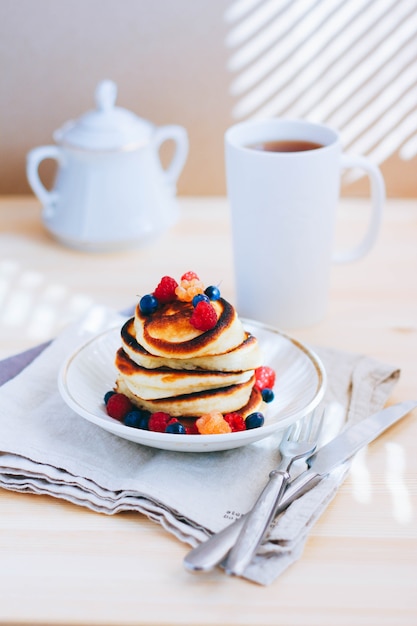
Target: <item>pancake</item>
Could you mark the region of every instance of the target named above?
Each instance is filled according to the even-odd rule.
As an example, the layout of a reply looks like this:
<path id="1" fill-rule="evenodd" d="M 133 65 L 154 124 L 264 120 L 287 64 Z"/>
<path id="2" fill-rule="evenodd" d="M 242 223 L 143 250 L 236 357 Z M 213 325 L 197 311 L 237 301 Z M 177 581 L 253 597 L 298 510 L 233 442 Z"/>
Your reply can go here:
<path id="1" fill-rule="evenodd" d="M 214 389 L 247 382 L 254 374 L 254 370 L 230 372 L 203 370 L 181 370 L 164 367 L 148 369 L 138 365 L 131 360 L 121 347 L 116 354 L 115 364 L 121 376 L 134 393 L 145 399 L 152 399 L 184 394 L 204 390 Z"/>
<path id="2" fill-rule="evenodd" d="M 125 322 L 121 329 L 121 345 L 115 356 L 117 375 L 115 390 L 129 398 L 134 406 L 151 413 L 160 412 L 168 413 L 172 418 L 196 419 L 208 413 L 217 413 L 223 415 L 236 412 L 244 417 L 259 410 L 263 403 L 261 392 L 255 386 L 257 369 L 263 364 L 257 339 L 245 330 L 233 306 L 220 296 L 219 288 L 211 286 L 206 289 L 193 272 L 187 272 L 181 279 L 180 285 L 170 277 L 163 277 L 154 292 L 141 298 L 135 309 L 135 315 Z M 212 432 L 219 426 L 213 425 Z"/>
<path id="3" fill-rule="evenodd" d="M 153 355 L 137 342 L 135 334 L 134 318 L 130 318 L 123 326 L 121 330 L 122 348 L 132 361 L 143 367 L 150 369 L 162 367 L 166 367 L 174 369 L 185 369 L 189 370 L 198 369 L 202 369 L 232 372 L 238 372 L 244 370 L 255 369 L 261 365 L 262 361 L 258 341 L 254 336 L 246 332 L 243 342 L 231 350 L 214 355 L 210 355 L 177 359 L 178 358 L 162 357 Z"/>
<path id="4" fill-rule="evenodd" d="M 174 417 L 197 417 L 214 410 L 218 411 L 224 414 L 237 411 L 244 417 L 259 409 L 262 404 L 262 397 L 259 391 L 253 387 L 254 381 L 254 376 L 246 383 L 219 389 L 214 389 L 172 397 L 150 400 L 141 398 L 134 393 L 125 379 L 119 377 L 116 382 L 116 390 L 125 395 L 138 407 L 151 412 L 163 411 Z"/>
<path id="5" fill-rule="evenodd" d="M 192 303 L 176 300 L 160 305 L 152 315 L 146 315 L 142 313 L 138 304 L 135 310 L 134 325 L 136 340 L 147 351 L 153 355 L 179 359 L 187 359 L 202 356 L 223 354 L 237 347 L 245 340 L 246 334 L 242 324 L 233 306 L 221 297 L 211 303 L 217 314 L 217 322 L 213 329 L 203 332 L 193 327 L 190 323 L 193 307 Z"/>

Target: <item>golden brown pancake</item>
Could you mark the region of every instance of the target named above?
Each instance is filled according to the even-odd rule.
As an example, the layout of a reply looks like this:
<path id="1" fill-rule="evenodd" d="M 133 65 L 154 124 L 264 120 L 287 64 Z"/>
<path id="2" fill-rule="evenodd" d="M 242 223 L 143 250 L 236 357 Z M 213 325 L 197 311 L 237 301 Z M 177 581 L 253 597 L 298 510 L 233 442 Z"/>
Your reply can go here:
<path id="1" fill-rule="evenodd" d="M 257 338 L 246 332 L 233 306 L 223 298 L 209 302 L 215 311 L 217 321 L 214 327 L 205 331 L 197 329 L 190 321 L 195 309 L 192 303 L 177 299 L 167 303 L 158 302 L 157 309 L 147 314 L 142 313 L 139 302 L 135 310 L 135 315 L 124 324 L 121 330 L 122 345 L 117 352 L 115 362 L 118 373 L 116 384 L 117 391 L 124 394 L 138 407 L 152 413 L 162 411 L 178 418 L 195 418 L 214 411 L 224 414 L 238 412 L 245 417 L 262 406 L 262 395 L 254 388 L 255 378 L 255 369 L 262 364 Z"/>
<path id="2" fill-rule="evenodd" d="M 218 411 L 224 414 L 237 411 L 244 417 L 253 412 L 258 410 L 262 403 L 262 397 L 259 391 L 253 388 L 254 376 L 246 383 L 219 389 L 212 389 L 194 393 L 182 395 L 175 397 L 147 400 L 139 397 L 130 388 L 127 381 L 119 377 L 116 382 L 116 390 L 125 395 L 139 408 L 153 412 L 161 411 L 168 413 L 174 417 L 197 417 L 212 411 Z"/>
<path id="3" fill-rule="evenodd" d="M 121 347 L 116 354 L 115 364 L 121 376 L 133 392 L 144 399 L 153 399 L 180 395 L 205 390 L 219 388 L 246 382 L 254 375 L 254 370 L 231 372 L 203 370 L 181 370 L 164 367 L 148 369 L 138 365 L 131 360 Z"/>
<path id="4" fill-rule="evenodd" d="M 138 343 L 153 355 L 181 359 L 187 359 L 201 356 L 225 353 L 237 347 L 245 340 L 246 334 L 233 306 L 224 299 L 220 298 L 211 303 L 216 311 L 218 320 L 216 325 L 210 330 L 204 332 L 195 328 L 189 322 L 194 309 L 191 303 L 177 300 L 158 306 L 157 310 L 150 315 L 146 315 L 141 312 L 139 303 L 136 308 L 134 324 L 136 339 Z"/>
<path id="5" fill-rule="evenodd" d="M 123 326 L 121 330 L 122 345 L 123 349 L 133 361 L 139 365 L 149 369 L 164 367 L 168 367 L 174 369 L 202 369 L 233 372 L 245 370 L 254 369 L 261 365 L 261 355 L 257 339 L 252 335 L 245 332 L 245 336 L 244 341 L 235 348 L 219 354 L 177 359 L 178 358 L 162 357 L 151 354 L 142 346 L 137 341 L 135 335 L 134 318 L 130 318 Z"/>

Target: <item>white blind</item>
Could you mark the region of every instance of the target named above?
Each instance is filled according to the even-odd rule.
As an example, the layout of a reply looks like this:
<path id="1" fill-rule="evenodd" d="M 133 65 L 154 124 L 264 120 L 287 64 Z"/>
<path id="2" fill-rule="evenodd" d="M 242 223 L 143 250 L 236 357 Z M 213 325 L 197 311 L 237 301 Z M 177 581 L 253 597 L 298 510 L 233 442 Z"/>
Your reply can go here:
<path id="1" fill-rule="evenodd" d="M 310 120 L 329 124 L 341 131 L 344 147 L 350 151 L 367 155 L 380 164 L 395 152 L 405 161 L 417 155 L 417 0 L 236 0 L 229 5 L 225 15 L 228 31 L 226 44 L 230 51 L 228 67 L 232 75 L 230 90 L 236 101 L 232 114 L 235 119 L 278 116 L 306 118 Z"/>

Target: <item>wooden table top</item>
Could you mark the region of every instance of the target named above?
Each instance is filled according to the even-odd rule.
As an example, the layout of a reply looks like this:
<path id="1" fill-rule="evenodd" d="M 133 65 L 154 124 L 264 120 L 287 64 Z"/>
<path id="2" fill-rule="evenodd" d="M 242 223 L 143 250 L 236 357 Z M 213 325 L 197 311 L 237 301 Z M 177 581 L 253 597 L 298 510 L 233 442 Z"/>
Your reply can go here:
<path id="1" fill-rule="evenodd" d="M 311 532 L 303 556 L 273 584 L 265 588 L 240 579 L 226 577 L 220 570 L 196 576 L 184 570 L 181 562 L 189 548 L 140 514 L 101 515 L 53 498 L 0 491 L 0 624 L 167 625 L 238 625 L 401 626 L 417 624 L 417 412 L 396 425 L 369 447 L 365 466 L 370 489 L 367 499 L 359 497 L 350 476 Z M 94 302 L 120 310 L 132 304 L 165 274 L 179 275 L 188 270 L 221 279 L 223 295 L 233 302 L 234 292 L 228 203 L 224 198 L 181 198 L 181 221 L 148 247 L 124 253 L 89 254 L 67 249 L 52 239 L 41 224 L 39 203 L 30 197 L 0 197 L 0 359 L 51 338 L 64 326 Z M 326 319 L 312 328 L 290 331 L 301 342 L 360 352 L 400 367 L 402 374 L 390 400 L 394 402 L 417 397 L 417 200 L 388 200 L 377 245 L 364 260 L 333 268 L 330 303 Z M 337 238 L 340 244 L 356 241 L 364 230 L 368 213 L 365 200 L 344 200 L 340 207 Z M 397 465 L 396 482 L 388 481 L 387 466 L 394 453 Z"/>

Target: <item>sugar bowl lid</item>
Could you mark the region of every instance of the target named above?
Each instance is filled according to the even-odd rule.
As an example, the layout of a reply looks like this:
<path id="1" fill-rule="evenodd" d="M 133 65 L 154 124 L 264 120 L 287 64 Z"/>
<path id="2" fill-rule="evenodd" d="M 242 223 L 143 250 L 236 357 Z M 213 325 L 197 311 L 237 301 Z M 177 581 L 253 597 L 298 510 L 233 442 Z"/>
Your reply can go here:
<path id="1" fill-rule="evenodd" d="M 107 151 L 135 149 L 147 144 L 154 130 L 154 124 L 139 117 L 129 110 L 115 106 L 117 94 L 117 86 L 112 80 L 103 80 L 97 86 L 95 94 L 96 109 L 87 112 L 76 120 L 68 122 L 54 133 L 54 138 L 58 143 L 81 149 Z"/>

